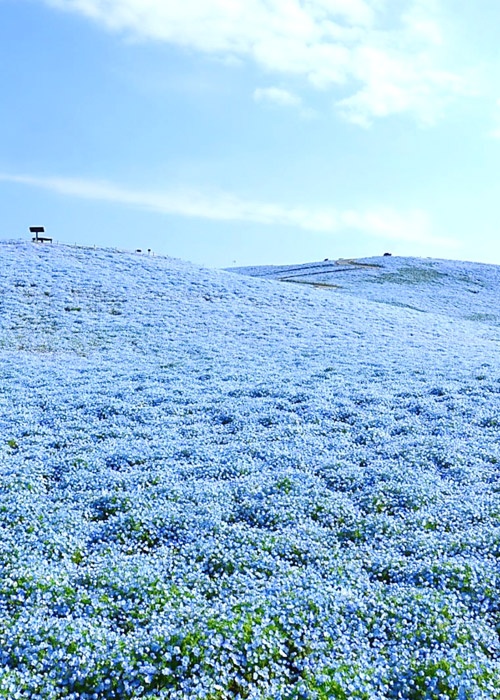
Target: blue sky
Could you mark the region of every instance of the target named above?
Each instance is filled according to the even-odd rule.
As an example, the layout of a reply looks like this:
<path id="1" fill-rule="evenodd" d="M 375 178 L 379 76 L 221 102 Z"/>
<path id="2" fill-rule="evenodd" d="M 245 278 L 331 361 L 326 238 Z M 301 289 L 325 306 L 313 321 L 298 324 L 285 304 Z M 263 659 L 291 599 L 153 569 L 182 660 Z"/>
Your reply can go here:
<path id="1" fill-rule="evenodd" d="M 43 224 L 56 241 L 133 249 L 142 248 L 212 266 L 284 263 L 391 253 L 500 263 L 500 101 L 498 33 L 500 6 L 488 0 L 210 0 L 0 0 L 1 99 L 0 104 L 0 238 L 27 237 L 29 225 Z"/>

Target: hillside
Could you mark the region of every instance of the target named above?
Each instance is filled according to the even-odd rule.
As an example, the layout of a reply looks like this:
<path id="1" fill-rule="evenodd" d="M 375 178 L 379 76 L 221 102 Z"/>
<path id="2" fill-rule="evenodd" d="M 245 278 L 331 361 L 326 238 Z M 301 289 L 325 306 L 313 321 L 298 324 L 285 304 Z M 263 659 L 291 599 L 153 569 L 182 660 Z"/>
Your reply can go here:
<path id="1" fill-rule="evenodd" d="M 292 700 L 363 699 L 452 700 L 500 698 L 500 449 L 500 270 L 496 266 L 399 258 L 366 259 L 367 267 L 347 263 L 221 271 L 208 270 L 173 259 L 113 251 L 10 242 L 0 243 L 1 473 L 0 512 L 0 697 L 85 700 L 117 699 Z M 298 272 L 304 285 L 282 283 Z"/>
<path id="2" fill-rule="evenodd" d="M 500 267 L 493 265 L 442 260 L 384 256 L 379 257 L 350 260 L 343 259 L 288 266 L 269 266 L 232 269 L 241 274 L 299 284 L 355 295 L 369 300 L 419 311 L 437 313 L 465 320 L 483 322 L 500 326 Z"/>

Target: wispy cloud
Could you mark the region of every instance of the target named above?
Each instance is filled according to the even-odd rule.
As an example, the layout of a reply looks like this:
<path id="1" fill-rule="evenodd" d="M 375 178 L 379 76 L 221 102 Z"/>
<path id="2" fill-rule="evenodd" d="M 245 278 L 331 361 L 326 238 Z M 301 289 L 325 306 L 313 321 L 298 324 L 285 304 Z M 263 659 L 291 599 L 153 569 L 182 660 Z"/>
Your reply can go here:
<path id="1" fill-rule="evenodd" d="M 394 241 L 404 241 L 418 244 L 453 245 L 453 241 L 435 236 L 426 213 L 419 210 L 401 211 L 384 207 L 365 210 L 347 210 L 340 208 L 316 208 L 304 206 L 288 206 L 283 204 L 244 199 L 232 194 L 218 191 L 209 193 L 187 189 L 156 190 L 152 191 L 131 188 L 104 181 L 62 177 L 39 177 L 0 173 L 0 181 L 40 188 L 62 195 L 135 207 L 164 214 L 223 221 L 249 222 L 272 226 L 286 226 L 320 234 L 333 235 L 354 231 L 376 238 Z"/>
<path id="2" fill-rule="evenodd" d="M 422 123 L 434 123 L 450 98 L 470 93 L 470 83 L 463 71 L 455 72 L 446 67 L 442 51 L 446 38 L 438 0 L 401 0 L 396 4 L 380 0 L 187 0 L 180 3 L 161 0 L 40 0 L 55 8 L 77 12 L 113 31 L 125 32 L 141 38 L 166 42 L 221 56 L 252 60 L 271 73 L 300 77 L 318 90 L 340 89 L 344 94 L 334 100 L 341 114 L 350 121 L 366 126 L 374 119 L 394 114 L 410 114 Z"/>
<path id="3" fill-rule="evenodd" d="M 253 96 L 255 101 L 274 104 L 285 107 L 300 107 L 302 103 L 301 98 L 285 89 L 273 87 L 268 88 L 259 88 L 254 91 Z"/>
<path id="4" fill-rule="evenodd" d="M 303 105 L 302 99 L 297 95 L 285 89 L 276 87 L 270 87 L 266 88 L 257 88 L 252 95 L 255 102 L 283 108 L 291 108 L 297 110 L 300 116 L 304 119 L 308 120 L 316 118 L 318 116 L 316 111 Z"/>

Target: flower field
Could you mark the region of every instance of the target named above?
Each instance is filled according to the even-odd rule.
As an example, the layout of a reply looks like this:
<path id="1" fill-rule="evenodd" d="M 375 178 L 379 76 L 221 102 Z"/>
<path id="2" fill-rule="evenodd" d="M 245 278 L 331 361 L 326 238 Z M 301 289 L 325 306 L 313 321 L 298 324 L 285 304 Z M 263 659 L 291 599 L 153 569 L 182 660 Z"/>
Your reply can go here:
<path id="1" fill-rule="evenodd" d="M 361 264 L 313 264 L 292 281 L 296 268 L 253 268 L 237 273 L 204 269 L 178 260 L 107 250 L 6 242 L 0 244 L 0 472 L 0 698 L 40 700 L 194 700 L 488 700 L 500 697 L 500 268 L 480 264 L 376 257 Z"/>

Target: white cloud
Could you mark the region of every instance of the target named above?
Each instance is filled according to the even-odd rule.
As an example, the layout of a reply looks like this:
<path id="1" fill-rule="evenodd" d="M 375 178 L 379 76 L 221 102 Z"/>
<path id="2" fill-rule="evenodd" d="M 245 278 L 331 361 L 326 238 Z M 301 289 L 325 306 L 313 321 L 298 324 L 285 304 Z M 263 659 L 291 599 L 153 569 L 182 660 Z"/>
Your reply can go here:
<path id="1" fill-rule="evenodd" d="M 436 70 L 424 55 L 413 62 L 397 61 L 397 55 L 392 55 L 375 47 L 365 47 L 357 52 L 355 59 L 358 65 L 357 72 L 362 80 L 362 87 L 356 94 L 338 101 L 337 105 L 343 115 L 349 120 L 362 125 L 369 125 L 373 118 L 380 118 L 394 114 L 411 113 L 415 115 L 420 123 L 429 125 L 435 122 L 440 115 L 451 95 L 471 93 L 464 81 L 450 72 Z"/>
<path id="2" fill-rule="evenodd" d="M 376 208 L 368 210 L 348 210 L 287 205 L 244 199 L 232 194 L 218 191 L 209 193 L 185 189 L 157 190 L 149 191 L 130 188 L 108 182 L 71 178 L 0 174 L 0 181 L 13 183 L 45 189 L 61 195 L 136 207 L 164 214 L 203 218 L 208 220 L 249 222 L 273 226 L 286 226 L 327 235 L 339 235 L 348 231 L 357 231 L 373 237 L 387 240 L 412 242 L 418 244 L 453 245 L 453 241 L 437 237 L 432 233 L 432 226 L 425 212 L 414 210 L 403 212 L 388 208 Z"/>
<path id="3" fill-rule="evenodd" d="M 284 89 L 273 87 L 268 88 L 259 88 L 254 91 L 253 95 L 255 102 L 266 102 L 285 107 L 299 107 L 301 104 L 301 99 L 296 95 Z"/>
<path id="4" fill-rule="evenodd" d="M 300 117 L 305 120 L 311 120 L 317 118 L 318 114 L 314 109 L 304 106 L 301 98 L 297 95 L 283 88 L 271 87 L 267 88 L 257 88 L 252 95 L 255 102 L 287 108 L 293 108 L 298 110 Z"/>
<path id="5" fill-rule="evenodd" d="M 448 69 L 442 56 L 445 36 L 443 20 L 439 12 L 439 0 L 398 0 L 397 4 L 382 0 L 184 0 L 180 3 L 169 0 L 40 0 L 53 7 L 80 13 L 113 31 L 124 32 L 145 39 L 167 42 L 228 58 L 251 59 L 269 73 L 299 76 L 318 89 L 342 89 L 345 94 L 337 103 L 343 116 L 354 123 L 369 124 L 373 119 L 393 114 L 409 113 L 423 123 L 435 122 L 448 98 L 469 93 L 467 79 Z"/>

